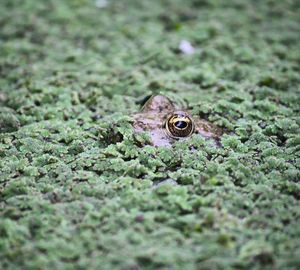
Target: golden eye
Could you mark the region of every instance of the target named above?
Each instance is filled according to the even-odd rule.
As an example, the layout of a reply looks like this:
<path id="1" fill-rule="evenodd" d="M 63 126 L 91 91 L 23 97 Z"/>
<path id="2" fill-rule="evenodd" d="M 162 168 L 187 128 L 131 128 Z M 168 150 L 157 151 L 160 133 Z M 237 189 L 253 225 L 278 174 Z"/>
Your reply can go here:
<path id="1" fill-rule="evenodd" d="M 184 112 L 174 112 L 167 120 L 165 126 L 167 134 L 171 137 L 176 138 L 182 138 L 186 137 L 191 136 L 194 131 L 194 123 L 192 119 Z"/>

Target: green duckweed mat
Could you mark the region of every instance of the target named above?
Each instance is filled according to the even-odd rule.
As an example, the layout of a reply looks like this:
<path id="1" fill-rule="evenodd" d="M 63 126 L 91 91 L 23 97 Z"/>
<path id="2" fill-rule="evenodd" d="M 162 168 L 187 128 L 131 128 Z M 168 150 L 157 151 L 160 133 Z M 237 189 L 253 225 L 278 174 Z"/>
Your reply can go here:
<path id="1" fill-rule="evenodd" d="M 1 0 L 0 6 L 0 269 L 210 269 L 300 269 L 300 199 L 299 166 L 300 35 L 300 1 L 184 0 L 125 0 L 75 0 L 71 1 L 53 0 Z M 137 111 L 148 96 L 157 93 L 164 94 L 182 106 L 187 106 L 196 114 L 225 129 L 220 148 L 196 136 L 188 140 L 177 142 L 172 148 L 152 147 L 146 134 L 133 134 L 131 114 Z M 188 40 L 195 49 L 194 54 L 185 55 L 178 48 L 182 40 Z"/>

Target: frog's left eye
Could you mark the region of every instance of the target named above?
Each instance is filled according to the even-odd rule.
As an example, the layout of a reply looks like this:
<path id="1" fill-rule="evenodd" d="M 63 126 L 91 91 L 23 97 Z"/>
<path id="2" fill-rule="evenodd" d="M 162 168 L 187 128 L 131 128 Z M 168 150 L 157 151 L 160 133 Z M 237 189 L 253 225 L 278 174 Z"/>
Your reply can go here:
<path id="1" fill-rule="evenodd" d="M 167 133 L 170 137 L 177 138 L 182 138 L 186 137 L 191 136 L 194 131 L 194 123 L 193 121 L 186 113 L 182 112 L 175 112 L 168 118 L 165 124 L 165 126 Z"/>

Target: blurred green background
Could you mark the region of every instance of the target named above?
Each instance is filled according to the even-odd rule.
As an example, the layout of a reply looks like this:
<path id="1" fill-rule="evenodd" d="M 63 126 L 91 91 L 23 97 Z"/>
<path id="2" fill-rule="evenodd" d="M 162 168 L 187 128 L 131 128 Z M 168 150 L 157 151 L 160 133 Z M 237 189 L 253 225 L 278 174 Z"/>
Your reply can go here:
<path id="1" fill-rule="evenodd" d="M 143 0 L 72 0 L 0 0 L 0 269 L 300 269 L 300 240 L 299 127 L 300 1 L 188 0 L 184 1 L 174 0 L 149 1 Z M 163 93 L 182 106 L 189 106 L 194 113 L 224 128 L 227 132 L 221 139 L 222 148 L 216 148 L 211 142 L 195 137 L 187 141 L 177 143 L 171 148 L 155 148 L 148 144 L 146 137 L 133 135 L 130 115 L 139 110 L 142 101 L 152 93 Z M 182 40 L 190 42 L 194 49 L 194 54 L 184 54 L 179 47 Z M 192 146 L 198 151 L 189 151 Z"/>

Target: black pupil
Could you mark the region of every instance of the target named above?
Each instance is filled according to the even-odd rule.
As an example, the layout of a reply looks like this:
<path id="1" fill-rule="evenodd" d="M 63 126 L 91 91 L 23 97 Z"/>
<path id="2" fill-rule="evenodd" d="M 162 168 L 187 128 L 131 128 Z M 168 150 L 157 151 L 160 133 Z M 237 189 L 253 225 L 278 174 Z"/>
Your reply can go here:
<path id="1" fill-rule="evenodd" d="M 176 127 L 180 129 L 183 129 L 187 127 L 187 122 L 183 121 L 177 121 L 175 124 Z"/>

